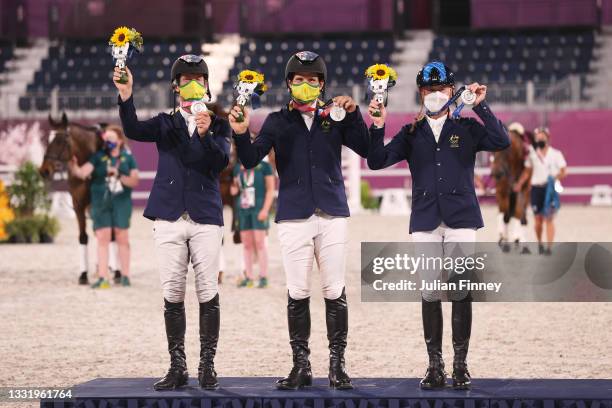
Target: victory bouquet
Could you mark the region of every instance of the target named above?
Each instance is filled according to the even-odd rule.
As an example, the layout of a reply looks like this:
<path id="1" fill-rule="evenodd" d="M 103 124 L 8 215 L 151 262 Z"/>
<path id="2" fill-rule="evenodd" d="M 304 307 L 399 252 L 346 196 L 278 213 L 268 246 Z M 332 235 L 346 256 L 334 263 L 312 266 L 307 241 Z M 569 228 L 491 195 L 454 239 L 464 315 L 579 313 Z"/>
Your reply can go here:
<path id="1" fill-rule="evenodd" d="M 115 60 L 115 66 L 120 68 L 122 73 L 118 82 L 123 84 L 127 83 L 128 79 L 126 68 L 126 61 L 132 56 L 134 51 L 141 52 L 143 47 L 143 39 L 140 33 L 134 29 L 123 26 L 115 29 L 109 41 L 111 48 L 112 56 Z"/>
<path id="2" fill-rule="evenodd" d="M 236 99 L 236 103 L 243 111 L 245 106 L 249 105 L 250 103 L 253 109 L 257 109 L 260 105 L 260 101 L 259 97 L 268 89 L 264 82 L 264 75 L 258 72 L 250 70 L 243 70 L 238 74 L 236 83 L 234 87 L 237 94 Z M 243 113 L 236 121 L 242 122 L 244 119 Z"/>
<path id="3" fill-rule="evenodd" d="M 371 92 L 375 101 L 382 105 L 386 106 L 388 97 L 388 89 L 394 86 L 397 81 L 397 74 L 394 69 L 385 64 L 374 64 L 367 68 L 365 75 L 368 80 L 368 88 Z M 373 112 L 373 116 L 380 116 L 380 111 Z"/>

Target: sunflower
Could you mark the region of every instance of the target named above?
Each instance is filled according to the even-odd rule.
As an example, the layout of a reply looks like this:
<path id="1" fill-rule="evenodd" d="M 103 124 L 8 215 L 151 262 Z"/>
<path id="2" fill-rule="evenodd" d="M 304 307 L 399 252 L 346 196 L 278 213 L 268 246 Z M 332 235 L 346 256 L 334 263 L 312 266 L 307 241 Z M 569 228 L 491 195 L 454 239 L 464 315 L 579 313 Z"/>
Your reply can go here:
<path id="1" fill-rule="evenodd" d="M 124 26 L 116 28 L 109 42 L 110 45 L 119 46 L 117 47 L 123 46 L 131 40 L 134 34 L 131 30 Z"/>
<path id="2" fill-rule="evenodd" d="M 393 81 L 397 81 L 397 74 L 395 70 L 385 64 L 375 64 L 367 68 L 366 72 L 366 76 L 378 80 L 388 78 Z"/>
<path id="3" fill-rule="evenodd" d="M 253 83 L 263 83 L 264 81 L 264 75 L 255 71 L 249 70 L 244 70 L 240 72 L 238 76 L 238 80 L 242 82 Z"/>

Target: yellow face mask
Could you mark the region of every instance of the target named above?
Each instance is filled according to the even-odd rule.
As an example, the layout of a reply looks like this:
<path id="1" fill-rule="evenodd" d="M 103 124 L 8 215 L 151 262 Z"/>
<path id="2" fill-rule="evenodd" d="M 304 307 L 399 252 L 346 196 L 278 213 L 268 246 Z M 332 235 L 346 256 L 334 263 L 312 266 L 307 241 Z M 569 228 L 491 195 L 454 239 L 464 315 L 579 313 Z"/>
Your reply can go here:
<path id="1" fill-rule="evenodd" d="M 316 98 L 317 99 L 321 92 L 321 90 L 318 85 L 312 85 L 306 82 L 299 84 L 291 84 L 291 95 L 294 100 L 299 103 L 302 104 L 313 102 Z"/>
<path id="2" fill-rule="evenodd" d="M 206 87 L 200 83 L 195 80 L 190 80 L 188 83 L 181 86 L 179 86 L 179 94 L 183 100 L 188 101 L 192 101 L 199 100 L 203 99 L 206 94 Z"/>

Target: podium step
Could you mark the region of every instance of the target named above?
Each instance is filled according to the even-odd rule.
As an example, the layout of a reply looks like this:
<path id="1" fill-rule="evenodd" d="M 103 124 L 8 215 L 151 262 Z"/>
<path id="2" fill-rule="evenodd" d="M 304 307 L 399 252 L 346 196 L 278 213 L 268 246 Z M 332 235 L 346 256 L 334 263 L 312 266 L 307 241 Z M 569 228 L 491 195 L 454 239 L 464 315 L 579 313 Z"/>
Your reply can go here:
<path id="1" fill-rule="evenodd" d="M 219 379 L 221 387 L 214 391 L 205 391 L 200 389 L 195 378 L 190 379 L 188 386 L 175 391 L 155 391 L 152 386 L 157 378 L 99 378 L 73 387 L 73 399 L 68 401 L 42 400 L 40 406 L 45 408 L 102 407 L 138 408 L 142 407 L 203 408 L 384 408 L 582 408 L 612 408 L 612 380 L 526 379 L 474 379 L 472 391 L 455 391 L 450 386 L 443 390 L 425 391 L 418 389 L 419 379 L 385 378 L 359 378 L 353 380 L 356 389 L 348 391 L 331 390 L 326 379 L 320 378 L 315 380 L 313 386 L 297 391 L 280 391 L 275 388 L 276 378 L 236 378 L 228 377 Z"/>

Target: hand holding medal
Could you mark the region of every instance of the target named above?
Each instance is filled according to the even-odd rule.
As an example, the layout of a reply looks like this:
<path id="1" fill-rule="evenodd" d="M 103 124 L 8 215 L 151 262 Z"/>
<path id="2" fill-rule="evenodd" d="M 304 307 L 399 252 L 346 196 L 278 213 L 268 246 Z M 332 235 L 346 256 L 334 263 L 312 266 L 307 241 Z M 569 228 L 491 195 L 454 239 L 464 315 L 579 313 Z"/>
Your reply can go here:
<path id="1" fill-rule="evenodd" d="M 483 100 L 486 94 L 486 86 L 476 83 L 469 85 L 460 87 L 439 111 L 435 112 L 430 112 L 429 114 L 434 116 L 443 112 L 450 107 L 453 103 L 457 104 L 451 116 L 454 118 L 459 118 L 462 110 L 465 106 L 473 107 Z"/>
<path id="2" fill-rule="evenodd" d="M 365 74 L 369 81 L 368 88 L 373 94 L 373 99 L 380 105 L 386 105 L 388 89 L 396 84 L 397 78 L 397 74 L 395 70 L 387 65 L 383 64 L 374 64 L 367 68 Z M 372 115 L 378 118 L 381 114 L 381 111 L 375 111 Z"/>
<path id="3" fill-rule="evenodd" d="M 143 40 L 141 34 L 133 28 L 131 30 L 123 26 L 115 29 L 109 41 L 111 48 L 112 57 L 115 59 L 115 66 L 120 68 L 122 74 L 120 78 L 117 82 L 124 84 L 128 83 L 128 78 L 126 70 L 126 60 L 131 57 L 134 51 L 141 52 L 143 45 Z"/>
<path id="4" fill-rule="evenodd" d="M 322 117 L 327 117 L 331 118 L 334 122 L 341 122 L 346 117 L 347 113 L 353 112 L 356 110 L 357 106 L 355 102 L 352 97 L 346 95 L 336 96 L 325 103 L 321 102 L 318 109 L 319 113 Z"/>
<path id="5" fill-rule="evenodd" d="M 255 109 L 260 106 L 259 98 L 267 89 L 267 88 L 264 82 L 264 75 L 258 72 L 250 70 L 243 70 L 238 74 L 236 83 L 234 87 L 237 94 L 236 101 L 236 105 L 241 108 L 241 112 L 239 116 L 236 120 L 238 122 L 244 122 L 244 107 L 250 104 Z"/>
<path id="6" fill-rule="evenodd" d="M 330 109 L 329 114 L 331 119 L 337 122 L 339 122 L 343 120 L 346 116 L 346 110 L 342 107 L 336 104 L 333 104 Z"/>

